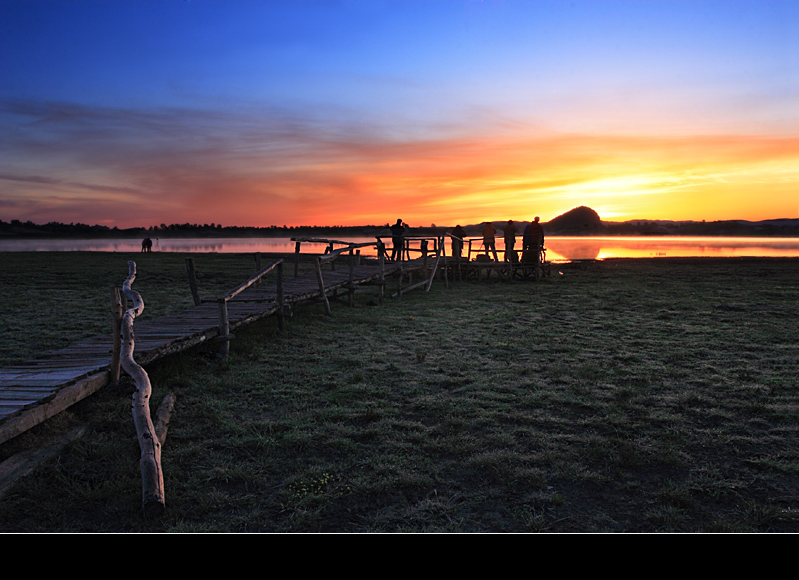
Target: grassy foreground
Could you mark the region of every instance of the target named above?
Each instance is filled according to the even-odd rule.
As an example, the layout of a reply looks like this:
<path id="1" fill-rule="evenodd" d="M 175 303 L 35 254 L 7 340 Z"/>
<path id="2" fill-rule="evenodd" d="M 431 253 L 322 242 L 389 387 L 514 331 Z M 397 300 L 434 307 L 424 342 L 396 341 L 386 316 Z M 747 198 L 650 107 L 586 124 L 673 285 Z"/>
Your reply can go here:
<path id="1" fill-rule="evenodd" d="M 167 509 L 158 520 L 142 519 L 139 453 L 127 392 L 109 387 L 35 430 L 0 446 L 0 460 L 79 423 L 89 426 L 85 435 L 9 490 L 0 502 L 0 532 L 798 532 L 799 520 L 799 259 L 645 259 L 606 261 L 585 269 L 565 267 L 540 283 L 442 283 L 378 305 L 374 289 L 359 289 L 354 308 L 334 302 L 332 318 L 318 304 L 298 308 L 282 334 L 271 319 L 237 332 L 229 360 L 221 362 L 209 348 L 200 348 L 162 361 L 147 368 L 154 388 L 153 407 L 170 391 L 178 398 L 163 451 Z M 110 331 L 106 289 L 125 280 L 127 255 L 79 254 L 5 254 L 0 283 L 0 350 L 5 364 L 54 347 L 66 337 Z M 182 255 L 154 254 L 140 257 L 137 283 L 150 316 L 191 305 Z M 205 296 L 233 286 L 253 272 L 252 256 L 195 255 Z"/>

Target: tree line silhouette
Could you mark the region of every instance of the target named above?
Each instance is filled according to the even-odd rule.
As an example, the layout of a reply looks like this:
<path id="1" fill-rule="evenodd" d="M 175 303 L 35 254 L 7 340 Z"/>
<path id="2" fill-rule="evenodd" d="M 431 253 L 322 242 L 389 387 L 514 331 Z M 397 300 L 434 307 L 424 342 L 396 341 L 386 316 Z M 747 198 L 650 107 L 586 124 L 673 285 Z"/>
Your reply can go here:
<path id="1" fill-rule="evenodd" d="M 127 228 L 72 223 L 50 222 L 43 224 L 13 219 L 7 222 L 0 218 L 0 237 L 9 238 L 23 237 L 152 238 L 185 237 L 326 237 L 331 238 L 387 236 L 390 224 L 355 226 L 334 225 L 330 226 L 225 226 L 214 223 L 207 224 L 187 223 Z M 704 221 L 633 220 L 622 222 L 601 221 L 594 213 L 588 221 L 580 210 L 590 209 L 581 207 L 542 224 L 548 235 L 673 236 L 743 236 L 766 237 L 799 237 L 799 219 L 790 218 L 758 221 L 734 220 Z M 409 226 L 408 235 L 442 235 L 452 230 L 452 226 Z M 480 236 L 481 224 L 463 225 L 468 236 Z M 500 231 L 507 220 L 498 220 L 492 222 Z M 527 222 L 517 221 L 522 229 Z"/>

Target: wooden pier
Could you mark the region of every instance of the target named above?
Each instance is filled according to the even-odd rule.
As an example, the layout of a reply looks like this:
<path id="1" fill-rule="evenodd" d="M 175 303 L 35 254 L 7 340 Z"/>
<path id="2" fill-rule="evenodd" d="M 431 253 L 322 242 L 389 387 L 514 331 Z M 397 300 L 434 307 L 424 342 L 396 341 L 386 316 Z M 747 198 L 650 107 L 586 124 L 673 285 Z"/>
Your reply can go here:
<path id="1" fill-rule="evenodd" d="M 209 341 L 219 341 L 221 356 L 226 354 L 235 329 L 268 316 L 277 315 L 281 329 L 294 304 L 312 302 L 324 302 L 327 313 L 331 313 L 329 298 L 330 294 L 347 293 L 350 299 L 357 288 L 366 285 L 378 285 L 381 302 L 386 293 L 394 297 L 421 287 L 429 290 L 437 273 L 446 271 L 447 265 L 442 238 L 412 238 L 407 241 L 406 250 L 420 256 L 393 263 L 386 260 L 385 247 L 380 239 L 373 243 L 357 244 L 329 240 L 329 252 L 314 258 L 314 272 L 300 276 L 297 271 L 301 243 L 321 240 L 297 239 L 293 277 L 285 276 L 286 259 L 279 259 L 262 268 L 246 281 L 221 297 L 200 299 L 195 284 L 191 283 L 195 306 L 184 311 L 154 320 L 136 322 L 134 360 L 143 366 L 167 355 L 185 350 Z M 107 335 L 90 338 L 24 363 L 0 369 L 0 444 L 13 438 L 119 379 L 119 328 L 117 322 L 122 316 L 123 306 L 118 289 L 112 288 L 111 296 L 115 322 L 113 331 Z M 369 248 L 375 249 L 377 258 L 361 258 L 360 251 Z M 278 280 L 267 283 L 263 278 L 274 270 Z M 187 260 L 190 282 L 194 269 L 193 261 Z M 417 277 L 417 282 L 407 280 L 412 274 Z M 347 244 L 336 250 L 335 244 Z M 393 283 L 393 293 L 389 286 L 389 278 Z M 419 248 L 410 247 L 418 241 Z"/>

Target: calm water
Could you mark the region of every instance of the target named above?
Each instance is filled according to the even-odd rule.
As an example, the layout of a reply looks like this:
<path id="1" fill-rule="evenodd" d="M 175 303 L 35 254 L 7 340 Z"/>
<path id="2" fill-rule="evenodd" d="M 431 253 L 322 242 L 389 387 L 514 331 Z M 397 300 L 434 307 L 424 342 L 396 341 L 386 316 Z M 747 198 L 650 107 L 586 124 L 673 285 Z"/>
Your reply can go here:
<path id="1" fill-rule="evenodd" d="M 645 237 L 547 237 L 547 259 L 555 261 L 590 259 L 652 257 L 799 257 L 799 238 Z M 294 252 L 294 243 L 288 238 L 216 238 L 211 239 L 187 238 L 183 239 L 154 239 L 153 252 L 201 252 L 234 253 L 263 252 L 286 253 Z M 141 241 L 136 239 L 68 240 L 0 240 L 0 252 L 25 251 L 74 251 L 139 252 Z M 303 243 L 301 251 L 305 253 L 322 253 L 326 244 Z M 347 238 L 346 241 L 358 243 L 374 241 L 374 238 Z M 473 238 L 472 247 L 473 254 L 481 249 L 481 240 Z M 502 239 L 497 238 L 497 249 L 500 254 L 504 247 Z M 370 255 L 369 249 L 364 248 L 362 254 Z M 522 241 L 518 239 L 517 250 Z M 469 250 L 467 243 L 464 253 Z"/>

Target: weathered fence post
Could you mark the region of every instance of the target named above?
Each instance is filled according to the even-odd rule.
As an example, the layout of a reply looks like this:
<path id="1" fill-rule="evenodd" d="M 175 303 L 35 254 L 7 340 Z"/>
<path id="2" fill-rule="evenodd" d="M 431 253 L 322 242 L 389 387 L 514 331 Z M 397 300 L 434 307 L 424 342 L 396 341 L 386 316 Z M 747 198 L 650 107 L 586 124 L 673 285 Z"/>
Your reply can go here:
<path id="1" fill-rule="evenodd" d="M 397 281 L 397 293 L 398 297 L 402 297 L 402 284 L 403 270 L 402 263 L 400 260 L 399 265 Z"/>
<path id="2" fill-rule="evenodd" d="M 141 451 L 140 464 L 143 485 L 142 504 L 145 516 L 155 516 L 162 513 L 165 507 L 163 474 L 161 463 L 161 445 L 150 416 L 149 401 L 152 390 L 148 375 L 144 369 L 133 360 L 134 345 L 133 328 L 133 319 L 143 312 L 144 304 L 138 292 L 131 289 L 136 273 L 136 263 L 129 260 L 129 274 L 123 285 L 123 293 L 133 301 L 133 307 L 127 310 L 123 316 L 122 325 L 122 341 L 121 364 L 124 369 L 135 381 L 137 388 L 133 396 L 132 412 Z"/>
<path id="3" fill-rule="evenodd" d="M 223 358 L 227 357 L 229 353 L 230 345 L 229 341 L 230 337 L 229 318 L 228 314 L 227 301 L 224 297 L 218 300 L 219 313 L 218 334 L 218 338 L 221 342 L 220 349 L 220 353 Z"/>
<path id="4" fill-rule="evenodd" d="M 542 276 L 541 263 L 541 252 L 542 244 L 539 242 L 535 244 L 536 248 L 534 253 L 535 255 L 535 280 L 540 281 Z"/>
<path id="5" fill-rule="evenodd" d="M 350 245 L 348 254 L 349 264 L 348 292 L 348 305 L 353 307 L 354 299 L 354 293 L 355 289 L 354 284 L 354 279 L 355 257 L 353 251 L 353 245 Z M 358 254 L 360 253 L 358 250 Z"/>
<path id="6" fill-rule="evenodd" d="M 448 270 L 446 258 L 446 254 L 444 242 L 444 238 L 442 237 L 436 239 L 436 262 L 427 288 L 428 292 L 437 268 L 441 264 L 441 271 L 443 275 L 445 283 L 445 287 L 449 289 L 448 278 Z"/>
<path id="7" fill-rule="evenodd" d="M 386 281 L 385 280 L 385 254 L 383 251 L 379 251 L 379 265 L 380 271 L 379 286 L 379 303 L 382 304 L 384 298 Z"/>
<path id="8" fill-rule="evenodd" d="M 277 290 L 278 320 L 278 326 L 281 331 L 285 329 L 284 310 L 284 289 L 283 285 L 284 273 L 283 262 L 281 261 L 277 266 L 277 284 L 276 282 Z"/>
<path id="9" fill-rule="evenodd" d="M 119 382 L 120 375 L 121 343 L 121 332 L 122 320 L 124 311 L 119 287 L 110 287 L 110 306 L 112 321 L 113 342 L 111 363 L 109 368 L 110 378 L 109 376 L 110 383 L 115 384 Z"/>
<path id="10" fill-rule="evenodd" d="M 186 258 L 186 264 L 188 275 L 189 283 L 191 291 L 195 306 L 199 306 L 201 302 L 199 296 L 195 270 L 193 258 L 188 257 L 190 258 Z"/>
<path id="11" fill-rule="evenodd" d="M 317 256 L 315 262 L 316 260 L 316 269 L 317 279 L 320 291 L 320 296 L 324 302 L 327 315 L 331 315 L 332 312 L 330 306 L 325 290 L 324 282 L 322 274 L 321 265 L 321 258 Z"/>

